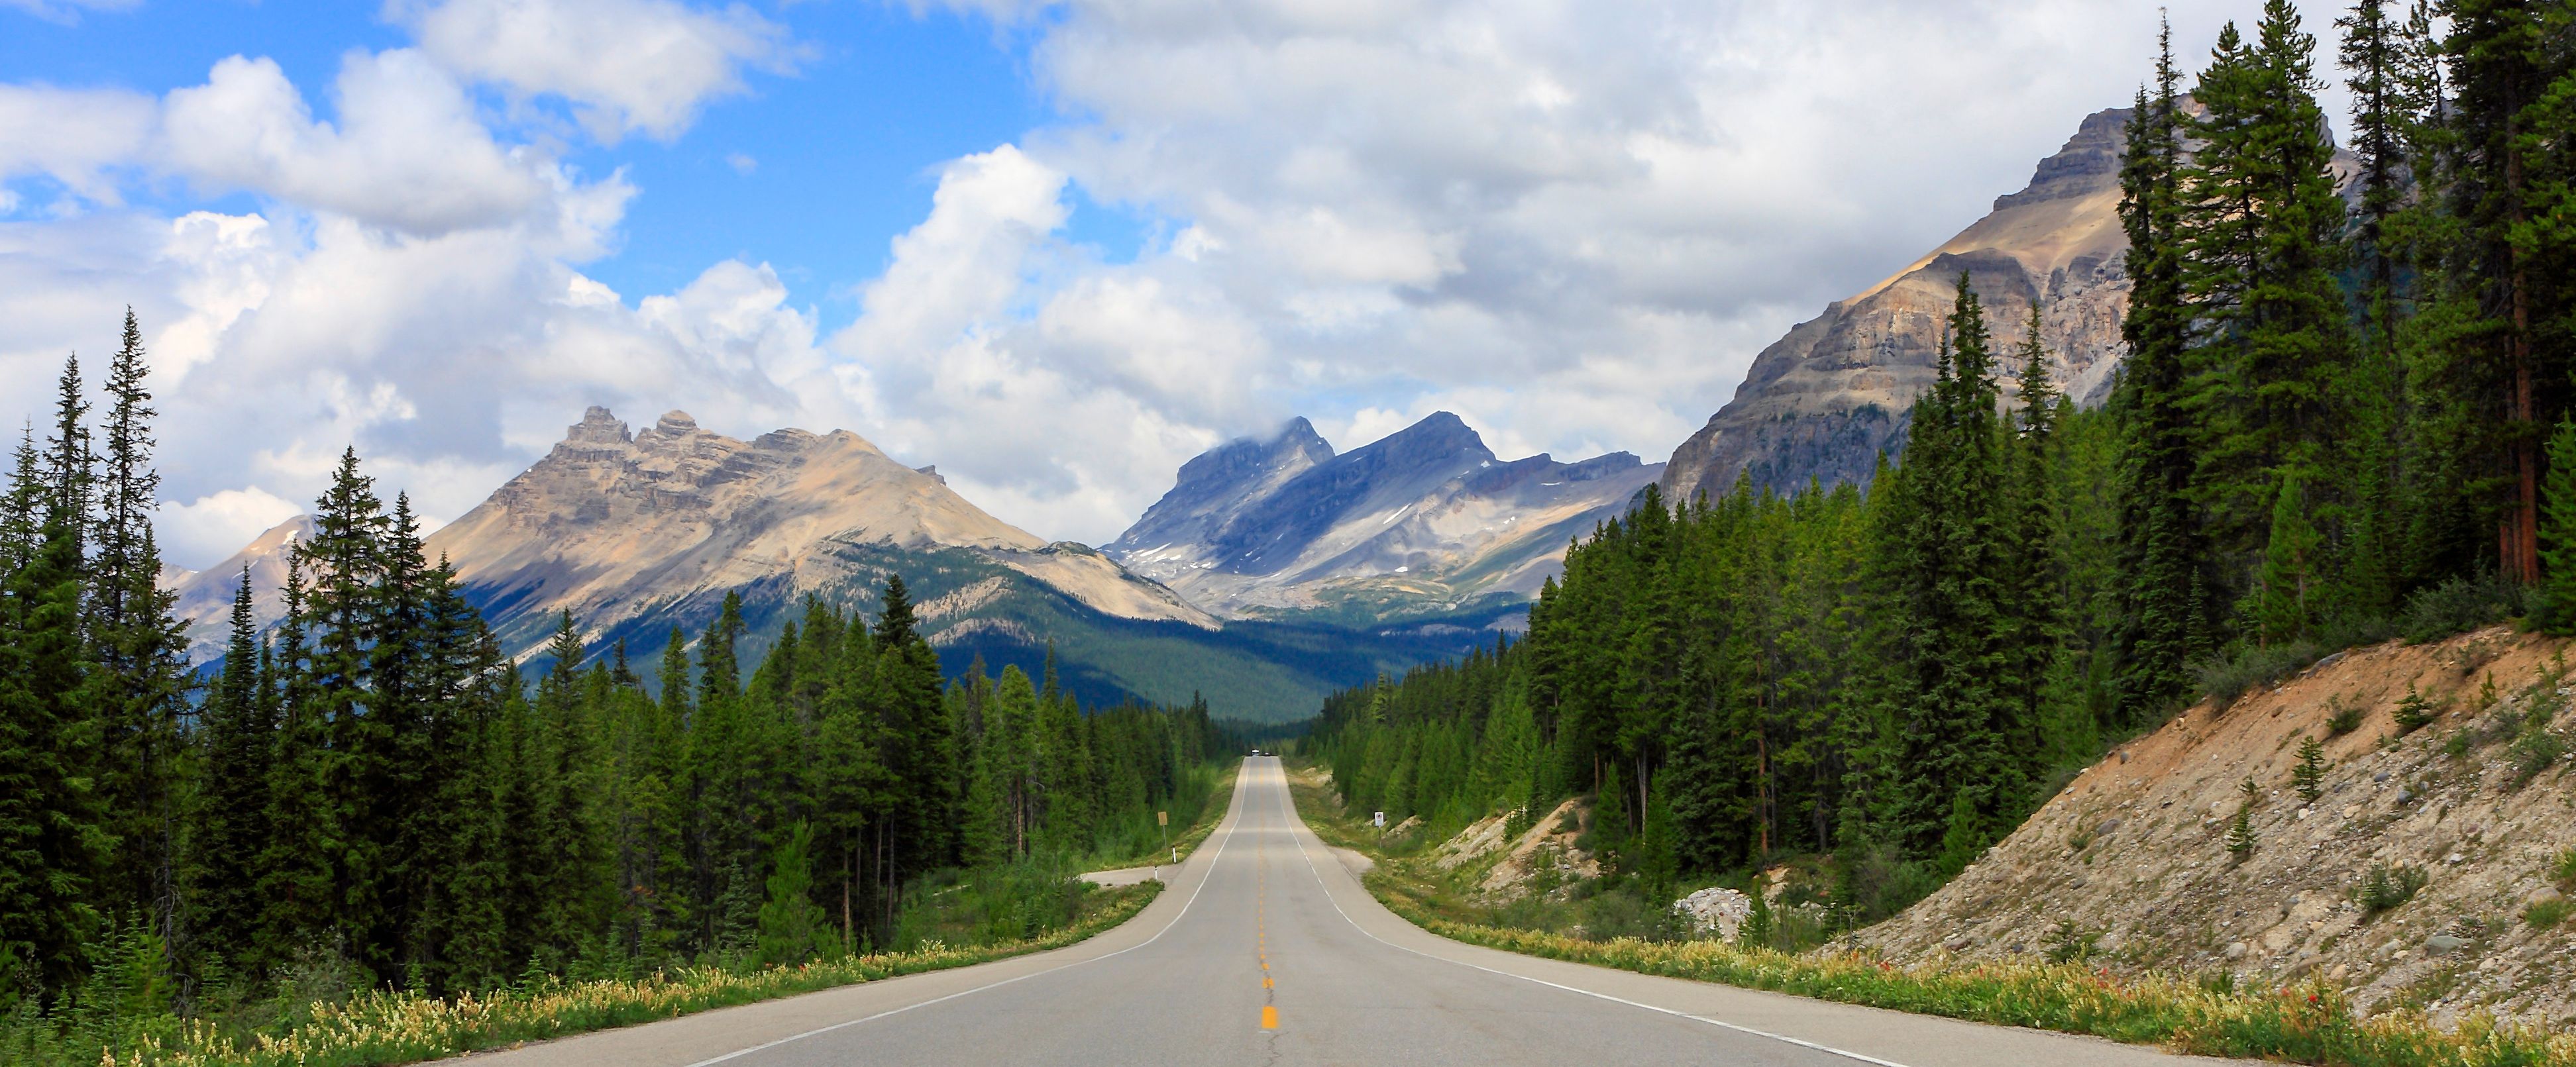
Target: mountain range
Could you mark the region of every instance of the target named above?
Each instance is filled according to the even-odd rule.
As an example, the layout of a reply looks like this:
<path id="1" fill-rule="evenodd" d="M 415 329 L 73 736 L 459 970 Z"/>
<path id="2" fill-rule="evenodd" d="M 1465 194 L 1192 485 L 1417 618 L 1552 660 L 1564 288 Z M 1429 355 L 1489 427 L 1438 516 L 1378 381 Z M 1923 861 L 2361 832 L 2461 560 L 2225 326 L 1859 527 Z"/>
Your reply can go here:
<path id="1" fill-rule="evenodd" d="M 684 412 L 670 412 L 639 433 L 596 406 L 542 459 L 427 540 L 427 555 L 446 559 L 508 653 L 526 660 L 540 655 L 562 612 L 570 611 L 595 655 L 621 641 L 639 659 L 661 649 L 675 626 L 690 641 L 715 618 L 729 592 L 742 597 L 747 656 L 757 657 L 811 597 L 872 615 L 888 576 L 901 575 L 911 590 L 923 631 L 953 669 L 1016 664 L 1034 672 L 1053 648 L 1067 687 L 1095 704 L 1131 698 L 1178 704 L 1204 692 L 1219 715 L 1276 722 L 1311 714 L 1328 692 L 1492 639 L 1478 626 L 1440 623 L 1358 628 L 1295 621 L 1227 623 L 1089 546 L 1044 540 L 990 516 L 953 491 L 934 470 L 900 463 L 854 433 L 780 430 L 746 442 L 703 430 Z M 301 515 L 265 533 L 234 557 L 202 573 L 174 577 L 180 612 L 200 661 L 221 655 L 232 596 L 247 566 L 261 623 L 279 619 L 285 555 L 312 524 Z"/>
<path id="2" fill-rule="evenodd" d="M 1663 469 L 1622 451 L 1564 464 L 1545 454 L 1504 462 L 1455 414 L 1439 412 L 1378 441 L 1338 455 L 1305 418 L 1294 419 L 1272 438 L 1231 441 L 1188 462 L 1178 473 L 1176 485 L 1103 552 L 1138 574 L 1157 580 L 1208 611 L 1230 618 L 1277 618 L 1314 615 L 1358 623 L 1527 601 L 1547 577 L 1560 573 L 1567 543 L 1618 512 Z"/>

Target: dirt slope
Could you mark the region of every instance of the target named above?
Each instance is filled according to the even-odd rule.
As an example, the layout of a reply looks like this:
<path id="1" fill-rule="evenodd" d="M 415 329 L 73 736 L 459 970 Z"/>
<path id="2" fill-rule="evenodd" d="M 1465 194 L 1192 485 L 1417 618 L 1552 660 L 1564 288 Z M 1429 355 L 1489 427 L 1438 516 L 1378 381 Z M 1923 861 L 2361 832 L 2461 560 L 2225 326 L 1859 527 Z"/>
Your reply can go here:
<path id="1" fill-rule="evenodd" d="M 2115 968 L 2157 967 L 2275 983 L 2315 974 L 2348 988 L 2362 1012 L 2420 1009 L 2444 1021 L 2472 1009 L 2563 1027 L 2576 1019 L 2576 919 L 2542 930 L 2523 918 L 2531 903 L 2559 898 L 2548 874 L 2554 858 L 2576 844 L 2576 784 L 2563 757 L 2525 782 L 2517 763 L 2538 746 L 2567 737 L 2565 643 L 2498 627 L 2431 645 L 2381 644 L 2331 658 L 2276 687 L 2251 691 L 2228 707 L 2206 702 L 2084 772 L 2027 823 L 1942 890 L 1901 915 L 1854 935 L 1857 943 L 1907 960 L 1945 953 L 1973 959 L 2039 952 L 2089 939 L 2100 961 Z M 2428 882 L 2410 901 L 2374 916 L 2355 899 L 2374 866 L 2420 868 Z M 2292 783 L 2301 739 L 2325 738 L 2324 795 L 2304 806 Z M 2251 821 L 2256 848 L 2240 861 L 2226 841 L 2249 775 L 2261 790 Z M 2402 736 L 2392 714 L 2413 684 L 2442 712 L 2430 725 Z M 2365 711 L 2358 729 L 2329 738 L 2329 721 L 2339 707 Z"/>

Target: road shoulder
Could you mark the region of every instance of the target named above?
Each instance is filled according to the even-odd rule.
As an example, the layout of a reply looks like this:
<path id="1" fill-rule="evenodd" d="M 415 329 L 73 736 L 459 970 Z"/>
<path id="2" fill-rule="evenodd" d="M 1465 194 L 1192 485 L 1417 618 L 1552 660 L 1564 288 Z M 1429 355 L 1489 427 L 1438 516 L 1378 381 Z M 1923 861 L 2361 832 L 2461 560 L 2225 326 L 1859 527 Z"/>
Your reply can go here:
<path id="1" fill-rule="evenodd" d="M 973 965 L 861 983 L 750 1004 L 715 1009 L 629 1027 L 599 1031 L 505 1049 L 487 1050 L 438 1062 L 472 1061 L 478 1067 L 571 1067 L 610 1063 L 623 1067 L 710 1067 L 753 1051 L 1113 956 L 1148 943 L 1179 920 L 1222 852 L 1221 847 L 1194 851 L 1178 868 L 1163 868 L 1169 882 L 1161 895 L 1130 920 L 1074 945 Z M 1246 780 L 1238 774 L 1224 815 L 1210 837 L 1230 834 L 1240 817 Z"/>
<path id="2" fill-rule="evenodd" d="M 1469 967 L 1562 988 L 1570 995 L 1588 995 L 1631 1003 L 1640 1009 L 1687 1016 L 1715 1026 L 1758 1033 L 1892 1067 L 1986 1067 L 2009 1063 L 2044 1063 L 2066 1067 L 2173 1067 L 2251 1062 L 2185 1056 L 2093 1037 L 1987 1024 L 1809 999 L 1788 994 L 1658 976 L 1520 954 L 1453 941 L 1424 930 L 1384 907 L 1291 806 L 1291 832 L 1331 902 L 1361 932 L 1399 949 Z"/>

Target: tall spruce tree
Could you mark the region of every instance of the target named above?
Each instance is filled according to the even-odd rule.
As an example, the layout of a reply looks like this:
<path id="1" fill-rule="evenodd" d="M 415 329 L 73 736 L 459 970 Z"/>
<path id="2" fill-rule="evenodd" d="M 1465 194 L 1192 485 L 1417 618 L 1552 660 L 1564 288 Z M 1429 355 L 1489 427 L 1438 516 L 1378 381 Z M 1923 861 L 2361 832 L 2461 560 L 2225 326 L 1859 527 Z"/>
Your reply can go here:
<path id="1" fill-rule="evenodd" d="M 2207 553 L 2192 496 L 2196 463 L 2193 419 L 2188 409 L 2186 357 L 2193 316 L 2184 299 L 2184 252 L 2179 181 L 2184 146 L 2169 26 L 2162 32 L 2153 93 L 2141 90 L 2131 115 L 2121 176 L 2121 218 L 2130 246 L 2126 262 L 2133 288 L 2121 331 L 2130 348 L 2111 402 L 2125 439 L 2119 473 L 2118 628 L 2114 635 L 2114 707 L 2121 726 L 2144 723 L 2183 695 L 2190 684 L 2187 663 L 2203 641 L 2201 586 Z"/>
<path id="2" fill-rule="evenodd" d="M 192 839 L 197 855 L 192 900 L 200 942 L 206 950 L 237 965 L 256 962 L 245 957 L 257 940 L 259 858 L 269 839 L 268 800 L 278 723 L 273 694 L 260 672 L 261 653 L 250 567 L 245 563 L 235 591 L 221 676 L 203 703 L 199 741 L 204 782 L 195 794 Z"/>
<path id="3" fill-rule="evenodd" d="M 2009 688 L 2017 683 L 2016 619 L 2007 582 L 2014 569 L 2014 526 L 1992 342 L 1980 302 L 1964 273 L 1958 283 L 1934 384 L 1914 410 L 1903 480 L 1916 498 L 1904 595 L 1915 638 L 1911 702 L 1905 712 L 1903 765 L 1912 801 L 1903 817 L 1908 837 L 1927 847 L 1942 834 L 1953 797 L 1967 794 L 1982 828 L 2018 807 L 2031 785 L 2019 705 Z"/>
<path id="4" fill-rule="evenodd" d="M 185 637 L 171 614 L 176 595 L 159 588 L 161 565 L 151 521 L 158 495 L 145 353 L 136 316 L 127 310 L 121 346 L 111 361 L 104 385 L 111 400 L 96 479 L 98 501 L 87 615 L 101 672 L 99 711 L 104 743 L 99 789 L 119 841 L 108 886 L 149 918 L 166 951 L 179 954 L 189 944 L 180 897 L 184 723 L 189 685 Z"/>
<path id="5" fill-rule="evenodd" d="M 88 475 L 77 371 L 67 364 L 58 435 L 47 458 L 22 449 L 10 496 L 36 502 L 40 516 L 27 549 L 0 593 L 0 708 L 0 970 L 29 973 L 40 985 L 62 988 L 80 975 L 86 959 L 85 944 L 102 930 L 107 917 L 97 890 L 114 843 L 97 789 L 100 724 L 95 713 L 103 684 L 82 631 L 84 569 L 82 528 L 86 525 Z"/>

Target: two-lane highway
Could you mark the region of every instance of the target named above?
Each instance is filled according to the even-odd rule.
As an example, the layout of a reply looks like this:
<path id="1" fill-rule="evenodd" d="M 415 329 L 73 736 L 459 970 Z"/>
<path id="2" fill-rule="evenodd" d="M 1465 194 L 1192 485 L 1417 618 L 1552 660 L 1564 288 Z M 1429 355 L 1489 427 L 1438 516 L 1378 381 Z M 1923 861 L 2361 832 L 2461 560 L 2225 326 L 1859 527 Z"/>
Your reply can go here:
<path id="1" fill-rule="evenodd" d="M 1594 1063 L 1929 1067 L 2025 1064 L 2161 1067 L 2198 1061 L 2093 1040 L 1913 1016 L 1525 957 L 1451 942 L 1419 930 L 1381 907 L 1295 815 L 1275 757 L 1247 762 L 1225 819 L 1154 904 L 1124 926 L 1067 949 L 958 970 L 898 978 L 476 1057 L 497 1067 L 611 1064 L 627 1067 L 820 1067 L 852 1064 L 1175 1065 L 1229 1064 L 1578 1065 Z"/>

